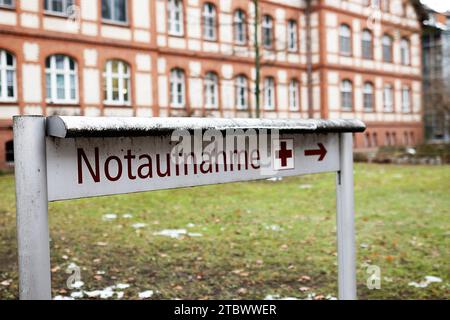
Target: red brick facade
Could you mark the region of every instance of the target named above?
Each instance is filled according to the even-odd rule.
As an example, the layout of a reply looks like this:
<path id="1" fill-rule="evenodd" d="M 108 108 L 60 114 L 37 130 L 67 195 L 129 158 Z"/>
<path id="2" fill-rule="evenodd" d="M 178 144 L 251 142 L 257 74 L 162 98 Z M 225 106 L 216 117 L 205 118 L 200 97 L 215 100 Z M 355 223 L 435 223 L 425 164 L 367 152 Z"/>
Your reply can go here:
<path id="1" fill-rule="evenodd" d="M 0 168 L 7 168 L 5 144 L 12 139 L 11 116 L 17 114 L 58 114 L 100 116 L 200 116 L 245 117 L 255 113 L 254 5 L 250 0 L 182 0 L 182 34 L 174 35 L 169 32 L 169 0 L 127 0 L 126 21 L 116 23 L 102 19 L 101 0 L 94 1 L 74 0 L 75 9 L 69 17 L 44 10 L 44 0 L 15 0 L 12 7 L 0 6 L 0 49 L 13 55 L 15 59 L 15 98 L 0 100 Z M 272 47 L 268 49 L 261 48 L 261 117 L 307 118 L 309 103 L 316 118 L 360 118 L 368 124 L 368 133 L 356 137 L 355 148 L 370 148 L 385 145 L 413 145 L 422 141 L 420 24 L 411 5 L 401 0 L 381 1 L 390 4 L 389 8 L 383 8 L 380 23 L 370 24 L 367 20 L 373 13 L 364 0 L 312 0 L 311 31 L 312 86 L 312 101 L 308 103 L 307 61 L 305 1 L 284 0 L 280 1 L 260 0 L 260 22 L 266 14 L 272 18 Z M 51 55 L 66 55 L 76 63 L 76 100 L 69 102 L 52 102 L 47 95 L 46 60 Z M 109 59 L 122 61 L 129 67 L 130 88 L 121 90 L 129 98 L 125 104 L 110 103 L 105 100 L 104 87 L 109 85 L 104 67 Z M 173 67 L 184 71 L 184 96 L 182 108 L 171 103 L 170 76 Z M 206 2 L 215 4 L 214 40 L 205 39 L 203 9 Z M 205 77 L 210 71 L 217 76 L 216 107 L 206 108 Z M 237 108 L 237 90 L 236 79 L 243 75 L 247 81 L 248 111 Z M 361 58 L 362 30 L 370 27 L 373 37 L 373 59 Z M 339 27 L 344 24 L 351 28 L 351 54 L 341 55 Z M 245 13 L 245 42 L 237 44 L 235 40 L 235 14 L 238 9 Z M 340 88 L 344 79 L 352 82 L 352 109 L 342 110 Z M 392 36 L 393 63 L 384 63 L 382 57 L 382 37 L 385 33 Z M 264 81 L 268 76 L 274 79 L 274 108 L 266 108 Z M 373 85 L 372 110 L 364 110 L 364 86 L 367 82 Z M 392 111 L 384 110 L 384 88 L 386 84 L 392 85 Z M 400 42 L 405 37 L 410 42 L 408 63 L 402 63 Z M 289 48 L 289 23 L 292 19 L 296 25 L 295 48 Z M 298 110 L 293 106 L 290 82 L 298 84 Z M 410 91 L 408 109 L 403 110 L 402 91 L 405 87 Z"/>

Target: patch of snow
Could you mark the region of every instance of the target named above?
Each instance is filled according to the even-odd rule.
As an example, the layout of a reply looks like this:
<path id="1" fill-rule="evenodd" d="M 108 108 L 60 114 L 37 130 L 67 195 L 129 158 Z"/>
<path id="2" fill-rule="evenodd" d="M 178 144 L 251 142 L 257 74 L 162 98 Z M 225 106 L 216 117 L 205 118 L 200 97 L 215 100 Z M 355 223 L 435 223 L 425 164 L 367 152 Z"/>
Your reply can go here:
<path id="1" fill-rule="evenodd" d="M 193 237 L 201 237 L 204 236 L 200 233 L 188 233 L 188 236 Z"/>
<path id="2" fill-rule="evenodd" d="M 188 228 L 192 228 L 195 227 L 195 224 L 191 223 L 188 223 L 187 226 Z"/>
<path id="3" fill-rule="evenodd" d="M 271 225 L 264 225 L 264 226 L 266 230 L 270 230 L 278 232 L 278 231 L 282 231 L 282 229 L 279 225 L 273 224 Z"/>
<path id="4" fill-rule="evenodd" d="M 426 276 L 425 279 L 428 283 L 438 283 L 442 282 L 442 279 L 438 277 L 432 276 Z"/>
<path id="5" fill-rule="evenodd" d="M 123 214 L 122 217 L 126 219 L 129 219 L 133 217 L 132 214 Z"/>
<path id="6" fill-rule="evenodd" d="M 117 217 L 117 215 L 115 214 L 109 213 L 111 214 L 105 214 L 102 216 L 102 220 L 105 221 L 111 221 L 116 219 Z"/>
<path id="7" fill-rule="evenodd" d="M 125 289 L 130 287 L 130 285 L 128 285 L 130 284 L 120 283 L 116 285 L 116 288 L 119 289 Z"/>
<path id="8" fill-rule="evenodd" d="M 313 186 L 310 184 L 303 184 L 298 187 L 301 189 L 311 189 Z"/>
<path id="9" fill-rule="evenodd" d="M 136 223 L 131 226 L 135 229 L 138 229 L 143 228 L 147 226 L 147 224 L 143 223 Z"/>
<path id="10" fill-rule="evenodd" d="M 281 296 L 277 294 L 273 295 L 269 294 L 270 295 L 265 295 L 267 296 L 263 299 L 266 300 L 299 300 L 298 298 L 294 297 L 281 297 Z"/>
<path id="11" fill-rule="evenodd" d="M 274 177 L 266 179 L 267 181 L 276 182 L 281 181 L 284 179 L 281 177 Z"/>
<path id="12" fill-rule="evenodd" d="M 169 237 L 178 239 L 179 238 L 182 236 L 187 234 L 187 230 L 185 229 L 166 229 L 158 232 L 155 232 L 154 235 L 166 236 Z"/>
<path id="13" fill-rule="evenodd" d="M 438 283 L 442 282 L 442 279 L 438 277 L 434 276 L 425 276 L 425 279 L 418 283 L 419 282 L 409 282 L 408 285 L 417 288 L 424 288 L 428 287 L 431 283 Z"/>
<path id="14" fill-rule="evenodd" d="M 149 290 L 141 292 L 138 294 L 139 298 L 144 299 L 146 299 L 152 297 L 154 293 L 153 290 Z"/>
<path id="15" fill-rule="evenodd" d="M 72 288 L 78 289 L 84 286 L 84 282 L 82 281 L 76 281 L 72 284 Z"/>
<path id="16" fill-rule="evenodd" d="M 72 292 L 71 295 L 72 298 L 83 298 L 84 294 L 83 295 L 83 291 L 79 291 L 75 292 Z"/>

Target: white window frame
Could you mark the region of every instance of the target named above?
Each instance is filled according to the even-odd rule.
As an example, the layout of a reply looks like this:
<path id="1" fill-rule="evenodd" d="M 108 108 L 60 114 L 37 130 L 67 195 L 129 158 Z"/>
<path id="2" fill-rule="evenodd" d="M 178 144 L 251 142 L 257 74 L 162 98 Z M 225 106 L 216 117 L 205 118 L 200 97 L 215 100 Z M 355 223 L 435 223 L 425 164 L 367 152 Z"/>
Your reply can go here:
<path id="1" fill-rule="evenodd" d="M 106 62 L 105 69 L 103 74 L 104 82 L 104 104 L 109 105 L 124 105 L 128 106 L 131 105 L 131 77 L 130 66 L 125 62 L 117 59 L 113 59 Z M 115 100 L 113 97 L 113 79 L 118 79 L 118 98 Z M 116 73 L 112 71 L 112 66 L 114 62 L 118 63 L 118 69 Z M 129 88 L 128 89 L 128 96 L 126 99 L 125 87 Z"/>
<path id="2" fill-rule="evenodd" d="M 8 4 L 4 3 L 4 0 L 0 0 L 0 8 L 15 8 L 15 0 L 11 0 L 11 4 Z"/>
<path id="3" fill-rule="evenodd" d="M 291 79 L 290 83 L 289 84 L 289 107 L 290 111 L 299 111 L 300 109 L 300 103 L 299 98 L 300 100 L 299 89 L 299 81 L 296 79 Z"/>
<path id="4" fill-rule="evenodd" d="M 341 86 L 340 90 L 341 96 L 341 106 L 342 110 L 347 111 L 352 111 L 353 109 L 353 84 L 350 80 L 346 79 L 341 82 Z M 348 100 L 350 104 L 348 107 L 346 104 L 346 99 L 343 98 L 349 98 L 349 100 Z M 344 95 L 349 95 L 345 97 L 344 96 Z"/>
<path id="5" fill-rule="evenodd" d="M 240 9 L 239 9 L 235 11 L 234 16 L 234 40 L 235 44 L 241 45 L 245 45 L 247 42 L 246 18 L 246 15 L 244 11 Z"/>
<path id="6" fill-rule="evenodd" d="M 383 90 L 383 107 L 385 112 L 393 112 L 394 110 L 393 105 L 394 107 L 394 93 L 393 86 L 390 84 L 385 84 Z"/>
<path id="7" fill-rule="evenodd" d="M 339 28 L 339 51 L 341 55 L 351 56 L 352 54 L 352 31 L 350 27 L 346 24 L 342 24 Z"/>
<path id="8" fill-rule="evenodd" d="M 210 41 L 216 41 L 217 39 L 217 32 L 216 27 L 217 23 L 216 21 L 217 17 L 216 13 L 216 9 L 215 5 L 209 2 L 208 2 L 203 5 L 202 14 L 203 39 Z"/>
<path id="9" fill-rule="evenodd" d="M 370 82 L 365 82 L 363 88 L 363 108 L 365 112 L 373 112 L 374 110 L 375 99 L 374 92 L 374 87 L 372 83 Z M 370 108 L 367 108 L 368 105 L 367 104 L 369 97 L 370 99 Z"/>
<path id="10" fill-rule="evenodd" d="M 274 77 L 267 77 L 265 78 L 264 79 L 264 109 L 267 110 L 272 111 L 270 110 L 275 110 L 275 81 Z"/>
<path id="11" fill-rule="evenodd" d="M 17 67 L 16 57 L 12 53 L 2 49 L 0 49 L 0 77 L 1 81 L 0 88 L 0 101 L 5 102 L 17 101 L 17 72 L 16 65 Z M 7 96 L 8 85 L 7 76 L 8 72 L 12 72 L 13 76 L 13 89 L 14 95 L 11 97 Z M 13 60 L 13 65 L 8 67 L 6 56 L 7 54 L 11 55 Z"/>
<path id="12" fill-rule="evenodd" d="M 402 91 L 402 111 L 403 113 L 407 113 L 411 112 L 411 90 L 409 86 L 403 86 Z"/>
<path id="13" fill-rule="evenodd" d="M 411 61 L 411 55 L 410 42 L 408 39 L 404 38 L 402 38 L 400 44 L 401 60 L 401 64 L 404 65 L 410 65 Z"/>
<path id="14" fill-rule="evenodd" d="M 185 74 L 183 69 L 179 68 L 173 68 L 170 72 L 169 94 L 170 94 L 169 100 L 170 102 L 170 106 L 174 108 L 184 108 L 186 104 L 186 89 Z"/>
<path id="15" fill-rule="evenodd" d="M 77 62 L 72 58 L 66 55 L 58 54 L 47 57 L 46 61 L 50 58 L 50 67 L 46 67 L 46 95 L 47 93 L 46 101 L 47 103 L 58 104 L 76 104 L 79 102 L 78 93 L 78 69 Z M 66 96 L 62 99 L 58 97 L 57 76 L 62 75 L 64 78 L 64 96 Z M 58 69 L 56 66 L 56 56 L 63 56 L 63 69 Z M 71 93 L 72 89 L 75 89 L 75 98 L 71 98 Z M 74 70 L 70 70 L 70 62 L 72 61 L 74 65 Z M 74 78 L 74 88 L 72 88 L 71 81 L 72 75 Z M 48 87 L 47 77 L 50 77 L 50 87 Z M 50 90 L 50 96 L 48 96 L 49 88 Z"/>
<path id="16" fill-rule="evenodd" d="M 124 1 L 125 5 L 125 10 L 124 14 L 125 20 L 119 20 L 114 18 L 116 13 L 115 11 L 116 6 L 114 5 L 114 1 L 119 1 L 117 0 L 101 0 L 103 4 L 103 1 L 108 1 L 111 9 L 111 18 L 107 18 L 103 17 L 103 12 L 102 15 L 102 21 L 110 22 L 116 24 L 128 24 L 128 1 L 126 0 Z"/>
<path id="17" fill-rule="evenodd" d="M 75 1 L 73 0 L 60 0 L 62 8 L 62 11 L 56 11 L 53 7 L 53 0 L 45 0 L 44 3 L 44 12 L 47 13 L 54 15 L 69 16 L 69 10 L 67 9 L 73 6 Z"/>
<path id="18" fill-rule="evenodd" d="M 167 5 L 167 12 L 168 34 L 176 36 L 184 36 L 184 21 L 183 4 L 182 0 L 168 0 Z"/>
<path id="19" fill-rule="evenodd" d="M 236 77 L 236 106 L 238 110 L 247 110 L 249 106 L 248 103 L 248 84 L 247 77 L 243 75 L 240 75 Z"/>
<path id="20" fill-rule="evenodd" d="M 288 45 L 288 51 L 291 52 L 297 52 L 298 50 L 298 26 L 296 21 L 292 19 L 288 21 L 287 33 Z"/>
<path id="21" fill-rule="evenodd" d="M 273 49 L 274 45 L 273 43 L 274 41 L 273 23 L 273 19 L 272 17 L 268 15 L 264 15 L 263 17 L 262 24 L 262 35 L 263 47 L 266 49 Z"/>
<path id="22" fill-rule="evenodd" d="M 218 77 L 216 73 L 212 72 L 207 72 L 205 76 L 204 84 L 205 96 L 205 108 L 210 109 L 217 109 L 218 107 L 219 90 Z"/>

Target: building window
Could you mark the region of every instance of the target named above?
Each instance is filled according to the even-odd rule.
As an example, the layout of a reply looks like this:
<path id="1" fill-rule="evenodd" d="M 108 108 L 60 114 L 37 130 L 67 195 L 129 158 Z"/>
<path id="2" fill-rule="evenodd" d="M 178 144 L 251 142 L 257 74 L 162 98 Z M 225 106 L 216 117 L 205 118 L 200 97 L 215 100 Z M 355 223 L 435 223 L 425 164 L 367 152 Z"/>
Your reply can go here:
<path id="1" fill-rule="evenodd" d="M 263 44 L 264 48 L 268 49 L 272 49 L 273 45 L 273 20 L 271 16 L 265 15 L 264 15 L 262 23 L 262 36 Z"/>
<path id="2" fill-rule="evenodd" d="M 185 106 L 185 75 L 183 70 L 179 68 L 173 68 L 170 73 L 170 106 L 177 108 L 181 108 Z"/>
<path id="3" fill-rule="evenodd" d="M 299 101 L 299 83 L 296 79 L 292 79 L 289 84 L 289 107 L 291 111 L 298 111 L 299 109 L 300 104 Z"/>
<path id="4" fill-rule="evenodd" d="M 373 145 L 374 147 L 378 147 L 378 137 L 377 133 L 373 133 L 372 135 L 372 139 Z"/>
<path id="5" fill-rule="evenodd" d="M 218 76 L 213 72 L 208 72 L 205 77 L 205 84 L 204 82 L 205 90 L 205 107 L 210 109 L 217 108 L 218 106 Z"/>
<path id="6" fill-rule="evenodd" d="M 184 32 L 183 23 L 183 5 L 181 0 L 168 0 L 168 4 L 167 8 L 168 14 L 168 33 L 171 35 L 182 36 Z"/>
<path id="7" fill-rule="evenodd" d="M 411 100 L 410 95 L 411 95 L 409 86 L 408 88 L 406 85 L 402 90 L 402 111 L 406 113 L 411 111 Z"/>
<path id="8" fill-rule="evenodd" d="M 15 3 L 14 0 L 0 0 L 0 7 L 13 8 L 15 7 Z"/>
<path id="9" fill-rule="evenodd" d="M 370 112 L 373 111 L 374 107 L 374 89 L 372 83 L 368 82 L 367 81 L 364 85 L 363 91 L 363 95 L 364 111 Z"/>
<path id="10" fill-rule="evenodd" d="M 400 45 L 401 55 L 401 63 L 404 65 L 409 65 L 410 63 L 410 43 L 408 39 L 402 37 Z"/>
<path id="11" fill-rule="evenodd" d="M 109 21 L 122 23 L 126 23 L 127 21 L 127 1 L 125 0 L 102 0 L 102 18 Z"/>
<path id="12" fill-rule="evenodd" d="M 214 5 L 210 3 L 205 3 L 203 7 L 203 31 L 204 39 L 212 41 L 215 41 L 217 37 L 216 34 L 216 10 Z"/>
<path id="13" fill-rule="evenodd" d="M 372 32 L 367 29 L 364 29 L 362 33 L 362 55 L 364 59 L 373 59 L 373 45 Z"/>
<path id="14" fill-rule="evenodd" d="M 392 58 L 392 45 L 393 41 L 391 36 L 387 35 L 384 35 L 382 39 L 383 57 L 383 61 L 386 62 L 390 63 L 393 61 Z"/>
<path id="15" fill-rule="evenodd" d="M 131 89 L 130 80 L 130 67 L 125 62 L 118 60 L 110 60 L 106 62 L 104 73 L 104 103 L 112 105 L 130 105 L 130 87 Z"/>
<path id="16" fill-rule="evenodd" d="M 244 12 L 244 11 L 240 10 L 240 9 L 235 12 L 234 17 L 234 39 L 236 44 L 242 45 L 246 44 L 247 40 L 246 29 L 246 16 Z"/>
<path id="17" fill-rule="evenodd" d="M 6 163 L 13 163 L 14 161 L 14 149 L 13 140 L 12 140 L 5 142 L 5 159 Z"/>
<path id="18" fill-rule="evenodd" d="M 383 92 L 383 99 L 384 111 L 387 112 L 392 112 L 393 110 L 393 89 L 392 85 L 388 84 L 387 83 L 384 87 Z"/>
<path id="19" fill-rule="evenodd" d="M 390 146 L 392 145 L 391 136 L 389 132 L 386 132 L 385 137 L 385 146 Z"/>
<path id="20" fill-rule="evenodd" d="M 243 110 L 248 109 L 248 97 L 247 78 L 243 75 L 239 75 L 236 79 L 236 103 L 237 109 Z"/>
<path id="21" fill-rule="evenodd" d="M 294 52 L 297 51 L 298 46 L 297 45 L 298 33 L 297 35 L 298 30 L 296 21 L 292 20 L 289 20 L 288 23 L 288 51 Z"/>
<path id="22" fill-rule="evenodd" d="M 16 61 L 14 55 L 4 50 L 0 50 L 0 101 L 11 101 L 16 100 Z"/>
<path id="23" fill-rule="evenodd" d="M 351 111 L 353 108 L 353 93 L 352 82 L 349 80 L 343 80 L 341 84 L 341 105 L 343 110 L 347 111 Z"/>
<path id="24" fill-rule="evenodd" d="M 44 10 L 47 12 L 59 14 L 64 15 L 68 15 L 68 10 L 73 4 L 73 0 L 45 0 L 44 3 Z"/>
<path id="25" fill-rule="evenodd" d="M 341 25 L 339 30 L 340 48 L 340 53 L 343 55 L 351 55 L 352 51 L 351 40 L 351 30 L 349 26 L 345 24 Z"/>
<path id="26" fill-rule="evenodd" d="M 275 108 L 275 82 L 273 77 L 266 77 L 264 80 L 264 108 L 267 110 L 274 110 Z"/>
<path id="27" fill-rule="evenodd" d="M 71 58 L 64 55 L 51 55 L 46 60 L 46 83 L 47 103 L 78 103 L 78 91 L 77 68 L 76 62 Z"/>

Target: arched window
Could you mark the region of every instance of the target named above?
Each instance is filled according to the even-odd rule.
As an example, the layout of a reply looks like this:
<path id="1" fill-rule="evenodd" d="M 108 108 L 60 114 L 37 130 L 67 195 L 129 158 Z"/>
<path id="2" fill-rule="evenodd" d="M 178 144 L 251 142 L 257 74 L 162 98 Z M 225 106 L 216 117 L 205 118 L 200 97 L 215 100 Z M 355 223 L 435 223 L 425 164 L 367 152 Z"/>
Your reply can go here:
<path id="1" fill-rule="evenodd" d="M 351 111 L 353 108 L 353 93 L 352 82 L 349 80 L 343 80 L 341 84 L 341 101 L 342 109 L 346 111 Z"/>
<path id="2" fill-rule="evenodd" d="M 366 29 L 364 29 L 362 33 L 362 55 L 364 59 L 373 59 L 373 44 L 372 33 L 370 30 Z"/>
<path id="3" fill-rule="evenodd" d="M 248 109 L 248 90 L 247 79 L 244 75 L 240 75 L 236 77 L 236 103 L 237 109 L 243 110 Z"/>
<path id="4" fill-rule="evenodd" d="M 374 107 L 374 91 L 373 84 L 369 82 L 367 82 L 364 84 L 363 93 L 363 98 L 364 110 L 367 111 L 373 111 Z"/>
<path id="5" fill-rule="evenodd" d="M 13 140 L 12 140 L 5 142 L 5 159 L 6 163 L 13 163 L 14 161 L 14 149 Z"/>
<path id="6" fill-rule="evenodd" d="M 103 76 L 104 76 L 104 104 L 125 105 L 129 105 L 130 103 L 131 88 L 130 81 L 130 67 L 125 62 L 118 60 L 110 60 L 106 62 Z"/>
<path id="7" fill-rule="evenodd" d="M 46 62 L 46 84 L 47 102 L 52 103 L 78 103 L 78 91 L 77 68 L 76 62 L 71 58 L 65 55 L 58 54 L 47 57 Z"/>
<path id="8" fill-rule="evenodd" d="M 179 108 L 185 107 L 185 75 L 183 70 L 179 68 L 173 68 L 170 73 L 170 104 L 172 107 Z"/>
<path id="9" fill-rule="evenodd" d="M 183 19 L 183 5 L 181 0 L 168 0 L 167 8 L 168 26 L 168 33 L 171 35 L 182 36 L 184 32 Z"/>
<path id="10" fill-rule="evenodd" d="M 343 23 L 340 27 L 339 31 L 340 47 L 340 53 L 344 55 L 350 55 L 352 54 L 351 35 L 351 30 L 349 26 Z"/>
<path id="11" fill-rule="evenodd" d="M 215 6 L 211 3 L 205 3 L 203 6 L 203 31 L 204 39 L 208 40 L 215 41 L 217 37 L 216 34 L 216 11 Z"/>
<path id="12" fill-rule="evenodd" d="M 16 100 L 16 86 L 17 88 L 16 79 L 16 60 L 14 55 L 4 50 L 0 50 L 0 101 L 11 101 Z"/>
<path id="13" fill-rule="evenodd" d="M 299 101 L 299 83 L 296 79 L 292 79 L 289 84 L 289 107 L 291 111 L 298 111 L 299 109 L 300 104 Z"/>
<path id="14" fill-rule="evenodd" d="M 264 108 L 267 110 L 274 110 L 275 108 L 275 82 L 273 77 L 266 77 L 264 80 Z"/>
<path id="15" fill-rule="evenodd" d="M 386 34 L 382 37 L 383 59 L 384 62 L 389 62 L 389 63 L 393 61 L 392 56 L 392 44 L 393 42 L 392 37 Z"/>
<path id="16" fill-rule="evenodd" d="M 263 17 L 262 24 L 262 39 L 264 48 L 268 49 L 272 49 L 273 47 L 273 40 L 274 36 L 273 31 L 273 19 L 272 17 L 268 15 L 264 15 Z"/>
<path id="17" fill-rule="evenodd" d="M 401 57 L 401 63 L 404 65 L 409 65 L 410 63 L 410 43 L 408 39 L 406 38 L 402 38 L 400 43 Z"/>
<path id="18" fill-rule="evenodd" d="M 236 44 L 242 45 L 246 44 L 247 40 L 246 29 L 246 16 L 243 10 L 239 9 L 235 11 L 234 16 L 234 40 Z"/>
<path id="19" fill-rule="evenodd" d="M 219 96 L 218 89 L 218 76 L 213 72 L 209 72 L 207 73 L 206 73 L 204 85 L 205 89 L 205 107 L 208 108 L 217 108 L 218 106 L 218 94 Z"/>
<path id="20" fill-rule="evenodd" d="M 393 86 L 390 84 L 385 84 L 383 91 L 383 99 L 384 111 L 387 112 L 392 112 L 393 110 Z"/>
<path id="21" fill-rule="evenodd" d="M 402 89 L 402 111 L 406 113 L 411 111 L 411 91 L 409 87 L 408 86 L 404 86 Z"/>
<path id="22" fill-rule="evenodd" d="M 298 31 L 297 24 L 295 20 L 289 20 L 288 23 L 287 33 L 288 39 L 288 51 L 294 52 L 297 51 L 298 47 L 297 43 L 298 39 Z"/>

